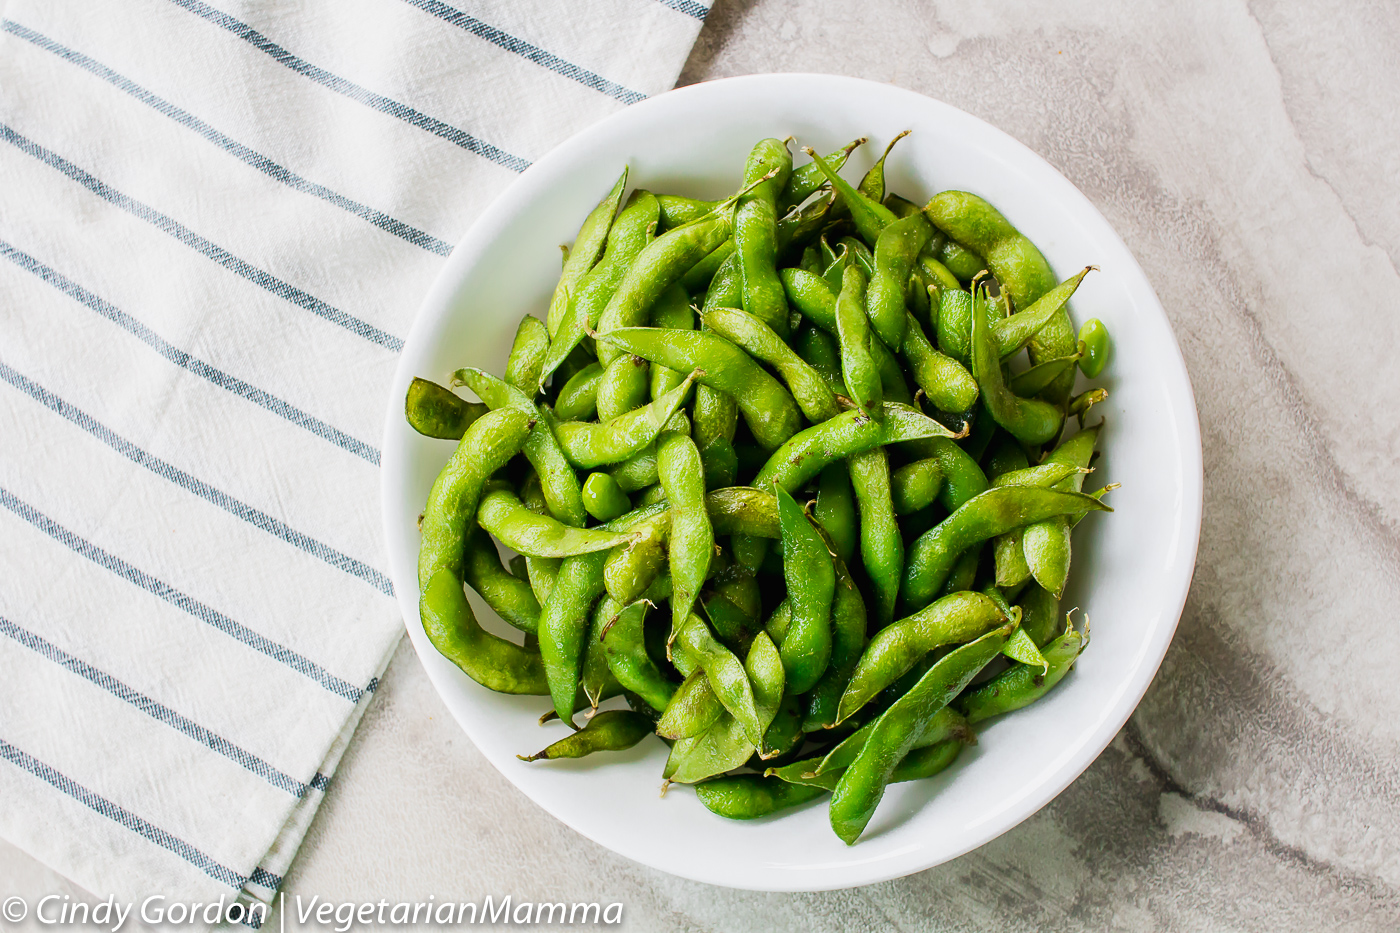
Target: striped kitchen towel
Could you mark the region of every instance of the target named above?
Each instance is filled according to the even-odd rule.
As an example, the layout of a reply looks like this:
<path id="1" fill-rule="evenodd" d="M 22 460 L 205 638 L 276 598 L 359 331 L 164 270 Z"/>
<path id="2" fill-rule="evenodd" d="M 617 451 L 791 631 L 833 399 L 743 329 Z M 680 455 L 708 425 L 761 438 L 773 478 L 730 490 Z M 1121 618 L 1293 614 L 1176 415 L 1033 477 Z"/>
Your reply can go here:
<path id="1" fill-rule="evenodd" d="M 415 309 L 458 236 L 504 187 L 543 153 L 585 125 L 674 84 L 709 4 L 684 0 L 0 0 L 0 834 L 91 891 L 130 901 L 161 893 L 174 902 L 272 898 L 402 631 L 380 541 L 377 446 L 389 383 Z"/>

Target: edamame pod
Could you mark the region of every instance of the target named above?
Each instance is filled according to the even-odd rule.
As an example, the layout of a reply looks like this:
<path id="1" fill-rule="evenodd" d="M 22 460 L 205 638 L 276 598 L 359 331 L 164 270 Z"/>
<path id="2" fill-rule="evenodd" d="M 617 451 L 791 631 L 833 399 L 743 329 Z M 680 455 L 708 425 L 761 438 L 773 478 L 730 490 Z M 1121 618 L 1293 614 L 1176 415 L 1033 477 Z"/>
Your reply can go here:
<path id="1" fill-rule="evenodd" d="M 867 289 L 867 313 L 874 332 L 888 347 L 899 348 L 903 342 L 908 313 L 905 302 L 906 287 L 917 257 L 932 234 L 932 228 L 921 213 L 892 221 L 882 230 L 876 242 L 874 256 L 875 270 Z"/>
<path id="2" fill-rule="evenodd" d="M 996 657 L 1016 626 L 1007 625 L 987 633 L 976 640 L 955 650 L 933 665 L 912 689 L 881 714 L 859 754 L 842 775 L 833 792 L 829 812 L 831 825 L 838 836 L 849 845 L 856 841 L 873 815 L 897 766 L 917 741 L 925 722 L 963 689 L 989 661 Z"/>
<path id="3" fill-rule="evenodd" d="M 550 425 L 565 455 L 571 463 L 586 469 L 623 462 L 652 443 L 684 401 L 697 374 L 692 372 L 680 386 L 658 399 L 606 422 L 599 423 L 561 422 L 555 420 Z"/>
<path id="4" fill-rule="evenodd" d="M 743 309 L 765 323 L 780 335 L 787 335 L 788 310 L 782 286 L 776 273 L 777 251 L 776 236 L 778 195 L 790 177 L 792 161 L 785 143 L 777 139 L 760 140 L 751 152 L 745 168 L 744 180 L 746 185 L 753 184 L 753 188 L 739 199 L 735 212 L 733 235 L 740 276 Z"/>
<path id="5" fill-rule="evenodd" d="M 988 490 L 966 502 L 943 521 L 919 537 L 909 549 L 900 596 L 911 607 L 922 607 L 931 602 L 951 571 L 959 555 L 969 547 L 1018 527 L 1059 515 L 1068 515 L 1095 510 L 1112 511 L 1096 499 L 1082 494 L 1030 487 L 1002 487 Z"/>
<path id="6" fill-rule="evenodd" d="M 671 515 L 668 564 L 672 582 L 673 633 L 690 616 L 700 589 L 708 575 L 715 545 L 713 529 L 705 506 L 705 480 L 699 452 L 691 438 L 683 433 L 666 431 L 657 442 L 658 475 L 669 505 Z"/>
<path id="7" fill-rule="evenodd" d="M 609 231 L 604 256 L 579 284 L 576 296 L 570 301 L 558 327 L 551 327 L 551 345 L 541 370 L 541 381 L 553 374 L 578 347 L 587 331 L 597 326 L 600 316 L 628 270 L 643 249 L 654 237 L 659 217 L 658 200 L 648 192 L 637 190 L 631 197 Z"/>
<path id="8" fill-rule="evenodd" d="M 999 425 L 1019 441 L 1030 446 L 1045 444 L 1059 434 L 1063 421 L 1063 416 L 1060 410 L 1050 403 L 1036 399 L 1021 399 L 1005 386 L 999 355 L 990 330 L 981 315 L 974 314 L 972 332 L 972 371 L 980 390 L 982 403 L 986 410 Z"/>
<path id="9" fill-rule="evenodd" d="M 503 483 L 489 485 L 481 497 L 477 517 L 479 526 L 520 554 L 544 558 L 563 558 L 590 552 L 607 550 L 629 541 L 630 535 L 567 526 L 548 516 L 536 514 L 525 507 L 517 495 Z"/>
<path id="10" fill-rule="evenodd" d="M 800 429 L 801 416 L 790 393 L 741 349 L 715 334 L 696 331 L 675 331 L 656 328 L 633 327 L 615 330 L 600 336 L 601 340 L 617 348 L 673 369 L 696 371 L 699 383 L 722 391 L 734 399 L 759 444 L 768 449 L 776 448 Z"/>
<path id="11" fill-rule="evenodd" d="M 430 381 L 415 377 L 410 384 L 405 401 L 405 417 L 412 428 L 422 435 L 435 438 L 457 440 L 461 438 L 467 427 L 489 409 L 485 404 L 467 402 L 448 389 Z"/>
<path id="12" fill-rule="evenodd" d="M 543 492 L 550 512 L 563 523 L 581 528 L 586 522 L 579 481 L 549 425 L 545 423 L 542 409 L 536 406 L 527 394 L 492 375 L 475 368 L 463 368 L 454 373 L 453 382 L 471 389 L 483 402 L 493 409 L 513 408 L 529 416 L 536 423 L 522 450 L 539 476 Z"/>
<path id="13" fill-rule="evenodd" d="M 653 731 L 651 719 L 630 710 L 607 710 L 595 714 L 582 729 L 554 743 L 537 753 L 528 756 L 516 755 L 520 760 L 528 762 L 582 757 L 600 751 L 620 751 L 633 747 Z"/>
<path id="14" fill-rule="evenodd" d="M 780 487 L 775 487 L 782 535 L 783 568 L 788 590 L 790 623 L 779 646 L 790 693 L 804 693 L 813 687 L 828 667 L 832 650 L 831 609 L 836 581 L 831 557 L 821 536 L 791 495 Z"/>
<path id="15" fill-rule="evenodd" d="M 946 645 L 970 642 L 1007 621 L 1008 617 L 992 599 L 977 592 L 958 592 L 942 598 L 916 613 L 882 629 L 873 636 L 860 659 L 840 703 L 837 722 L 845 720 L 910 669 L 929 652 Z"/>
<path id="16" fill-rule="evenodd" d="M 871 348 L 872 334 L 865 308 L 865 276 L 857 266 L 851 265 L 843 273 L 842 287 L 836 305 L 837 338 L 840 352 L 842 375 L 849 396 L 877 422 L 882 416 L 883 384 Z"/>
<path id="17" fill-rule="evenodd" d="M 666 679 L 645 649 L 644 625 L 649 603 L 643 600 L 637 600 L 627 605 L 607 622 L 600 635 L 608 664 L 614 676 L 623 687 L 637 695 L 658 712 L 665 711 L 677 688 L 676 684 Z"/>
<path id="18" fill-rule="evenodd" d="M 705 322 L 709 329 L 747 351 L 754 358 L 773 367 L 782 377 L 800 408 L 810 422 L 819 423 L 840 414 L 835 396 L 820 375 L 809 365 L 767 324 L 746 312 L 730 308 L 718 308 L 705 314 Z"/>

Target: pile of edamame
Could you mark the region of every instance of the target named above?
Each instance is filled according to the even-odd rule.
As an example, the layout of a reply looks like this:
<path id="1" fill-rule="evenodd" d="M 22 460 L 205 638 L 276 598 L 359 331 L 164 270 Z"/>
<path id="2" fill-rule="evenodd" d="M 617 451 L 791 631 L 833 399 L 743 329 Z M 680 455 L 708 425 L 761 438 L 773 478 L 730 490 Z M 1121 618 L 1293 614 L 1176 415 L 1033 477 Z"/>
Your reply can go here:
<path id="1" fill-rule="evenodd" d="M 848 845 L 860 838 L 889 783 L 929 777 L 952 764 L 983 721 L 1033 703 L 1065 677 L 1088 640 L 1059 609 L 1070 566 L 1072 531 L 1111 487 L 1084 494 L 1101 426 L 1084 427 L 1087 409 L 1107 395 L 1101 388 L 1073 394 L 1077 371 L 1097 377 L 1109 356 L 1108 333 L 1096 319 L 1074 331 L 1067 302 L 1090 268 L 1059 282 L 1039 250 L 982 197 L 945 190 L 921 207 L 885 189 L 886 151 L 855 187 L 837 173 L 861 140 L 795 168 L 787 140 L 764 139 L 751 150 L 736 195 L 717 203 L 635 189 L 625 199 L 627 171 L 588 216 L 566 256 L 546 317 L 522 319 L 502 377 L 464 367 L 445 386 L 415 378 L 406 398 L 406 418 L 420 433 L 458 443 L 432 488 L 421 520 L 420 617 L 431 643 L 479 684 L 504 693 L 549 696 L 554 717 L 576 730 L 526 760 L 570 758 L 630 748 L 651 734 L 670 745 L 664 781 L 691 784 L 710 811 L 738 820 L 760 817 L 828 795 L 831 827 Z M 464 585 L 524 635 L 518 642 L 485 631 L 473 614 Z M 600 702 L 621 694 L 629 707 L 599 711 Z M 517 555 L 502 563 L 497 541 Z"/>

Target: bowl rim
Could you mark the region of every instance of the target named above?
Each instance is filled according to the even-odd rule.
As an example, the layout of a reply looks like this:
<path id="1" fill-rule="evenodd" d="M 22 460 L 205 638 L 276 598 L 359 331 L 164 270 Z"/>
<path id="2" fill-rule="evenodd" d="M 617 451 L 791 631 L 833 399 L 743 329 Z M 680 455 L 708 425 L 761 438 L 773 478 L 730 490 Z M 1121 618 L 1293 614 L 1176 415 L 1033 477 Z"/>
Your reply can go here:
<path id="1" fill-rule="evenodd" d="M 436 655 L 418 618 L 416 573 L 399 560 L 401 535 L 392 508 L 404 483 L 409 458 L 394 437 L 402 414 L 402 397 L 415 372 L 415 352 L 433 326 L 429 309 L 446 304 L 481 253 L 515 213 L 536 197 L 536 190 L 570 165 L 574 152 L 658 111 L 701 96 L 744 90 L 753 93 L 812 92 L 816 85 L 890 96 L 909 106 L 938 112 L 941 119 L 974 127 L 1023 169 L 1054 189 L 1053 198 L 1078 206 L 1079 221 L 1098 228 L 1097 235 L 1120 252 L 1113 260 L 1125 279 L 1136 279 L 1144 288 L 1133 296 L 1143 311 L 1159 315 L 1172 339 L 1163 350 L 1163 363 L 1178 379 L 1186 401 L 1172 409 L 1177 435 L 1195 440 L 1181 447 L 1178 534 L 1183 535 L 1161 615 L 1163 620 L 1143 647 L 1143 661 L 1121 686 L 1118 703 L 1070 754 L 1061 755 L 1042 772 L 1035 792 L 1022 797 L 1019 804 L 965 835 L 965 842 L 932 858 L 886 858 L 845 870 L 855 878 L 832 877 L 830 872 L 758 872 L 740 878 L 715 866 L 658 864 L 576 825 L 565 813 L 536 797 L 513 773 L 489 754 L 485 758 L 532 801 L 585 837 L 636 862 L 692 880 L 745 890 L 791 892 L 852 888 L 908 875 L 962 856 L 1015 827 L 1051 802 L 1100 756 L 1137 707 L 1161 665 L 1179 622 L 1194 572 L 1203 507 L 1203 467 L 1197 406 L 1185 362 L 1161 303 L 1142 268 L 1115 229 L 1079 188 L 1036 152 L 997 127 L 951 105 L 915 91 L 865 79 L 836 75 L 794 72 L 737 76 L 676 88 L 620 110 L 574 134 L 534 162 L 482 211 L 454 248 L 419 305 L 392 380 L 382 441 L 380 501 L 386 552 L 405 627 L 421 661 Z M 457 688 L 430 663 L 423 664 L 430 681 L 464 733 L 473 735 L 448 698 Z"/>

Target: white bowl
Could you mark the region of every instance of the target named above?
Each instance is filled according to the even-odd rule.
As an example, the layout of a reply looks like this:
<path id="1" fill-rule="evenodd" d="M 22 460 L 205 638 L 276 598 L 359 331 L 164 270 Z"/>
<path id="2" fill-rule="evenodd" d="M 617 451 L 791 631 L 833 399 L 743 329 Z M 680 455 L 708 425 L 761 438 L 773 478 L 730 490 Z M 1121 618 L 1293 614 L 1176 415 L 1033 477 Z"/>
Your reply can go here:
<path id="1" fill-rule="evenodd" d="M 1033 152 L 1002 132 L 946 104 L 888 85 L 836 76 L 788 74 L 733 78 L 676 90 L 634 105 L 583 131 L 535 163 L 489 207 L 455 249 L 425 300 L 403 352 L 388 404 L 382 466 L 382 497 L 392 576 L 407 628 L 431 680 L 458 722 L 491 762 L 536 803 L 588 838 L 638 862 L 690 879 L 753 890 L 802 891 L 859 886 L 926 869 L 978 847 L 1029 817 L 1073 781 L 1110 742 L 1142 697 L 1169 645 L 1191 580 L 1201 516 L 1202 470 L 1198 422 L 1191 387 L 1166 317 L 1140 267 L 1104 218 L 1074 186 Z M 895 149 L 888 166 L 889 188 L 917 202 L 950 187 L 984 195 L 1041 248 L 1061 278 L 1098 264 L 1073 299 L 1075 319 L 1102 318 L 1115 340 L 1113 360 L 1097 383 L 1109 387 L 1102 457 L 1092 485 L 1118 480 L 1111 514 L 1090 516 L 1077 532 L 1071 588 L 1063 605 L 1083 607 L 1093 618 L 1092 643 L 1071 674 L 1040 703 L 987 724 L 977 745 L 937 778 L 891 787 L 860 843 L 848 848 L 830 830 L 824 801 L 753 822 L 732 822 L 708 813 L 685 786 L 659 797 L 665 746 L 650 739 L 628 752 L 577 761 L 527 764 L 515 759 L 564 735 L 565 726 L 538 727 L 548 699 L 506 697 L 476 685 L 429 645 L 418 616 L 416 517 L 453 444 L 416 435 L 402 417 L 404 393 L 413 375 L 441 381 L 464 364 L 501 372 L 519 319 L 528 312 L 542 317 L 560 269 L 559 244 L 571 242 L 581 221 L 627 164 L 630 187 L 718 199 L 735 188 L 748 150 L 758 138 L 788 136 L 825 153 L 860 135 L 871 137 L 844 173 L 856 180 L 894 133 L 913 130 Z M 489 624 L 500 621 L 472 594 L 478 613 Z"/>

